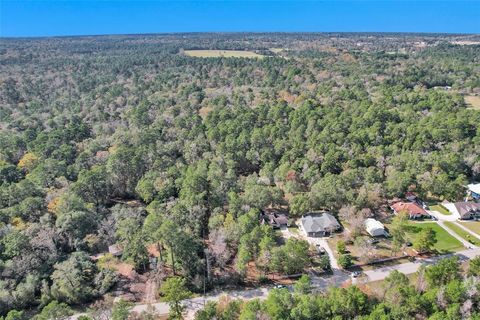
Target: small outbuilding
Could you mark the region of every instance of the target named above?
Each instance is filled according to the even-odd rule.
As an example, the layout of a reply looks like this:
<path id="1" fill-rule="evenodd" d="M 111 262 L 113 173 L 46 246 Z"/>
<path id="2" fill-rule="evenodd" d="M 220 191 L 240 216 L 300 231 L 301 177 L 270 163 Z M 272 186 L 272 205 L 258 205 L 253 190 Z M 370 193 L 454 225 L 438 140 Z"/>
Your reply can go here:
<path id="1" fill-rule="evenodd" d="M 383 236 L 386 234 L 384 225 L 380 222 L 379 221 L 372 218 L 369 218 L 364 221 L 365 230 L 372 236 L 375 237 L 379 236 Z"/>
<path id="2" fill-rule="evenodd" d="M 480 183 L 475 183 L 477 184 L 471 184 L 467 185 L 467 191 L 469 197 L 470 195 L 473 199 L 477 200 L 480 200 Z"/>

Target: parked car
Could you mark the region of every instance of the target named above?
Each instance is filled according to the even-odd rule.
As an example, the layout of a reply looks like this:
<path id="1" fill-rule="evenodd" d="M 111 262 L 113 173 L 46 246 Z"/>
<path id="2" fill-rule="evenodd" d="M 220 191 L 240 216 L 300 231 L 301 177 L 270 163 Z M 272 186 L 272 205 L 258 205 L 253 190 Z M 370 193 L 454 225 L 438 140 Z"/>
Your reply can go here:
<path id="1" fill-rule="evenodd" d="M 356 278 L 360 276 L 361 274 L 361 272 L 359 271 L 354 271 L 351 273 L 351 277 L 354 278 Z"/>
<path id="2" fill-rule="evenodd" d="M 408 241 L 404 244 L 408 247 L 411 247 L 413 244 L 409 241 Z"/>
<path id="3" fill-rule="evenodd" d="M 316 246 L 317 250 L 317 252 L 321 255 L 325 254 L 326 252 L 325 248 L 324 248 L 321 246 L 317 244 Z"/>
<path id="4" fill-rule="evenodd" d="M 273 288 L 278 289 L 282 289 L 287 287 L 284 285 L 278 284 L 280 285 L 275 285 L 275 287 Z"/>

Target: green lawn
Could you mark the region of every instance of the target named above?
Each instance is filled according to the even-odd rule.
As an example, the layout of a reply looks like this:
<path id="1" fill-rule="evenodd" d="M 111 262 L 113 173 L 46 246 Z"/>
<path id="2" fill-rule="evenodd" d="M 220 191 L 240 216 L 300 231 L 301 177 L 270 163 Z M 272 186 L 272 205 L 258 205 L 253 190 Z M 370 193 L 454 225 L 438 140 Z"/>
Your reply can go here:
<path id="1" fill-rule="evenodd" d="M 411 229 L 408 234 L 412 243 L 415 238 L 417 233 L 422 229 L 426 228 L 430 228 L 434 230 L 436 234 L 436 242 L 434 246 L 435 250 L 442 254 L 452 252 L 458 251 L 464 249 L 463 244 L 452 236 L 444 229 L 434 222 L 420 223 L 410 222 Z"/>
<path id="2" fill-rule="evenodd" d="M 436 211 L 444 215 L 451 215 L 451 212 L 446 209 L 443 205 L 439 204 L 435 205 L 430 206 L 430 210 Z"/>
<path id="3" fill-rule="evenodd" d="M 451 222 L 444 222 L 447 227 L 451 229 L 460 236 L 467 241 L 471 243 L 476 245 L 478 241 L 478 239 L 477 239 L 469 233 L 456 225 L 455 223 Z"/>
<path id="4" fill-rule="evenodd" d="M 300 232 L 298 228 L 299 227 L 288 227 L 289 232 L 293 234 L 300 234 Z"/>
<path id="5" fill-rule="evenodd" d="M 470 230 L 479 235 L 480 235 L 480 222 L 478 221 L 472 221 L 464 222 L 460 221 L 459 223 Z"/>

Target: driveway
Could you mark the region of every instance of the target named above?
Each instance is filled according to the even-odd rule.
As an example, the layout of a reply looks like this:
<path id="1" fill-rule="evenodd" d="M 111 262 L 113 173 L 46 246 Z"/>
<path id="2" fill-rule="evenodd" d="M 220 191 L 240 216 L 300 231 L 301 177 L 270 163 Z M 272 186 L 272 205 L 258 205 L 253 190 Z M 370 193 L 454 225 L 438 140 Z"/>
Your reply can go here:
<path id="1" fill-rule="evenodd" d="M 324 248 L 329 257 L 331 266 L 333 271 L 340 269 L 336 258 L 334 254 L 327 241 L 328 238 L 316 238 L 308 237 L 304 236 L 304 239 L 308 241 L 311 244 L 315 246 L 320 246 Z"/>
<path id="2" fill-rule="evenodd" d="M 457 220 L 459 218 L 452 214 L 453 215 L 445 215 L 440 213 L 440 212 L 433 210 L 426 210 L 428 214 L 438 219 L 438 221 L 448 221 L 452 222 L 457 221 Z"/>

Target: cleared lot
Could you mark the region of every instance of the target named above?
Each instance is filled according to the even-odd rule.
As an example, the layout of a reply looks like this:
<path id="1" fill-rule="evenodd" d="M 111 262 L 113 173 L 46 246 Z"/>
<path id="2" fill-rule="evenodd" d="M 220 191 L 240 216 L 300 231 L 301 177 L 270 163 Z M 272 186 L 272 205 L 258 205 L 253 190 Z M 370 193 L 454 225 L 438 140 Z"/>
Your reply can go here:
<path id="1" fill-rule="evenodd" d="M 465 103 L 471 107 L 473 109 L 480 110 L 480 96 L 474 96 L 470 95 L 464 97 Z"/>

